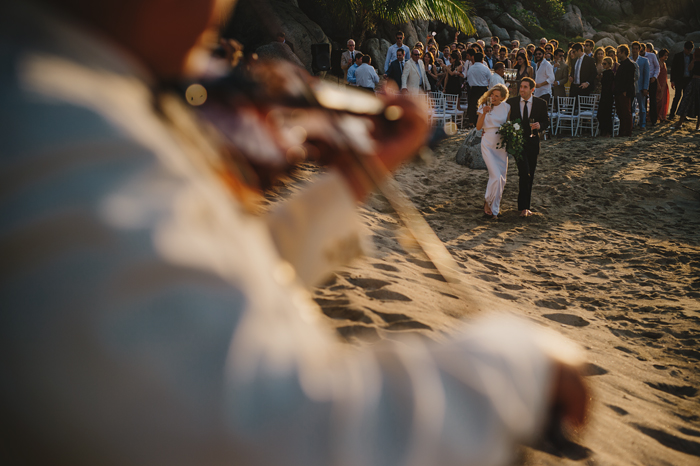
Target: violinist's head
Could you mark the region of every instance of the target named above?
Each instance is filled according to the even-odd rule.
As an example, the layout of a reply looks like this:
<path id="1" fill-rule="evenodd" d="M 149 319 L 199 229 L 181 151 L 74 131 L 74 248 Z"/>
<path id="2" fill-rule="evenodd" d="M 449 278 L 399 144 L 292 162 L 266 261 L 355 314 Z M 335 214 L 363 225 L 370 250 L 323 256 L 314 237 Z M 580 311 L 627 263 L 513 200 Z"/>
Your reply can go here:
<path id="1" fill-rule="evenodd" d="M 159 79 L 171 79 L 182 75 L 187 66 L 195 46 L 202 43 L 206 32 L 210 31 L 215 32 L 223 16 L 231 11 L 236 0 L 41 0 L 82 23 L 90 29 L 95 30 L 107 36 L 141 60 Z"/>

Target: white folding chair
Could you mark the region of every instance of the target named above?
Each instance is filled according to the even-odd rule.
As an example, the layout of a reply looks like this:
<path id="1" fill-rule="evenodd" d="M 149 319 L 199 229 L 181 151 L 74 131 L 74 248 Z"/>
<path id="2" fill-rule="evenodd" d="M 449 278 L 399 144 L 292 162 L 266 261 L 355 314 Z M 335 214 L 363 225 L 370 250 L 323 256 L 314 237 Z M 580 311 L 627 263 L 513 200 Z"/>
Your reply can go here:
<path id="1" fill-rule="evenodd" d="M 617 114 L 616 109 L 615 103 L 613 101 L 613 119 L 612 136 L 614 137 L 619 135 L 620 125 L 620 120 Z"/>
<path id="2" fill-rule="evenodd" d="M 577 125 L 578 115 L 575 114 L 576 99 L 573 97 L 558 97 L 558 109 L 557 122 L 555 134 L 559 134 L 561 126 L 568 123 L 571 135 L 575 135 Z"/>
<path id="3" fill-rule="evenodd" d="M 438 123 L 442 126 L 444 126 L 447 120 L 451 120 L 451 116 L 446 113 L 445 108 L 445 95 L 437 96 L 436 97 L 430 96 L 429 101 L 429 120 L 432 125 Z"/>
<path id="4" fill-rule="evenodd" d="M 640 112 L 639 103 L 636 97 L 633 101 L 632 108 L 633 126 L 637 126 L 639 125 L 640 117 Z"/>
<path id="5" fill-rule="evenodd" d="M 579 110 L 576 130 L 576 134 L 579 135 L 581 129 L 591 129 L 591 136 L 598 135 L 599 125 L 597 118 L 597 110 L 599 99 L 598 95 L 592 95 L 590 96 L 578 96 L 578 100 Z"/>
<path id="6" fill-rule="evenodd" d="M 550 135 L 555 133 L 554 129 L 558 118 L 558 113 L 554 111 L 554 97 L 550 97 L 548 104 L 548 113 L 550 121 L 547 131 L 545 133 L 545 140 Z"/>
<path id="7" fill-rule="evenodd" d="M 461 108 L 466 109 L 468 106 L 468 93 L 465 91 L 463 91 L 462 93 L 461 91 L 459 103 Z"/>
<path id="8" fill-rule="evenodd" d="M 445 112 L 449 117 L 450 120 L 454 120 L 455 124 L 459 125 L 461 128 L 463 125 L 463 110 L 458 109 L 458 100 L 459 96 L 448 94 L 444 94 L 445 102 Z"/>

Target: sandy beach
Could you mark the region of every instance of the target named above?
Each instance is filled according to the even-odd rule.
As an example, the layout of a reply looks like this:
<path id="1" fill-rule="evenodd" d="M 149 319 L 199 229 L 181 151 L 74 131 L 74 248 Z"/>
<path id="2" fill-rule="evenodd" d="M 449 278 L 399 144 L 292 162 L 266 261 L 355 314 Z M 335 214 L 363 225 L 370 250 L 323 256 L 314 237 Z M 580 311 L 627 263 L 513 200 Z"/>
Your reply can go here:
<path id="1" fill-rule="evenodd" d="M 441 239 L 460 266 L 460 284 L 446 284 L 429 262 L 405 253 L 396 238 L 400 230 L 397 219 L 382 196 L 374 195 L 360 212 L 372 234 L 376 253 L 340 270 L 327 284 L 313 291 L 327 322 L 349 344 L 367 344 L 413 331 L 441 341 L 461 322 L 485 313 L 510 312 L 562 333 L 585 349 L 593 398 L 587 429 L 574 434 L 571 443 L 559 448 L 547 446 L 524 449 L 521 462 L 528 465 L 696 465 L 700 463 L 700 214 L 700 137 L 692 123 L 680 131 L 672 131 L 669 124 L 634 133 L 633 138 L 555 138 L 543 143 L 533 189 L 533 218 L 519 218 L 517 208 L 517 169 L 511 157 L 499 221 L 483 217 L 483 196 L 488 176 L 486 170 L 473 170 L 456 164 L 453 158 L 466 133 L 462 132 L 441 143 L 431 164 L 405 166 L 395 177 Z"/>

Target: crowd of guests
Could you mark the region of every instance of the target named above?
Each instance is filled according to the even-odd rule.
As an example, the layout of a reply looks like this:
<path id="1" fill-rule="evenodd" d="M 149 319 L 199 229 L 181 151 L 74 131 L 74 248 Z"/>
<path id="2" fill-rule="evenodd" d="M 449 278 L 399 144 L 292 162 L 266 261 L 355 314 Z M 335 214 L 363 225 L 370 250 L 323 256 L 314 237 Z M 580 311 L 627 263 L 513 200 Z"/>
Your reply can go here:
<path id="1" fill-rule="evenodd" d="M 387 83 L 392 82 L 404 93 L 439 91 L 453 95 L 467 95 L 467 108 L 458 108 L 466 111 L 468 128 L 477 122 L 477 101 L 487 90 L 499 84 L 505 84 L 511 97 L 518 94 L 523 78 L 532 78 L 535 82 L 534 96 L 544 100 L 556 110 L 558 97 L 600 95 L 598 117 L 601 135 L 612 136 L 615 114 L 620 119 L 620 136 L 631 136 L 635 119 L 640 129 L 673 120 L 677 112 L 681 119 L 673 128 L 679 128 L 688 118 L 697 116 L 700 110 L 700 66 L 695 66 L 700 57 L 692 42 L 687 42 L 683 51 L 673 56 L 670 71 L 666 64 L 671 55 L 667 49 L 656 51 L 651 43 L 634 42 L 630 45 L 599 47 L 590 39 L 580 43 L 570 43 L 566 52 L 555 39 L 540 38 L 539 45 L 532 44 L 522 47 L 519 41 L 513 40 L 507 46 L 494 36 L 488 44 L 483 40 L 465 44 L 456 40 L 441 48 L 433 35 L 427 37 L 425 43 L 418 42 L 410 49 L 404 42 L 404 33 L 399 31 L 387 52 L 382 79 L 373 69 L 367 56 L 355 50 L 355 42 L 350 40 L 340 62 L 348 84 L 383 93 Z M 670 104 L 670 88 L 675 90 L 675 97 Z M 506 70 L 514 70 L 509 79 L 505 78 Z"/>

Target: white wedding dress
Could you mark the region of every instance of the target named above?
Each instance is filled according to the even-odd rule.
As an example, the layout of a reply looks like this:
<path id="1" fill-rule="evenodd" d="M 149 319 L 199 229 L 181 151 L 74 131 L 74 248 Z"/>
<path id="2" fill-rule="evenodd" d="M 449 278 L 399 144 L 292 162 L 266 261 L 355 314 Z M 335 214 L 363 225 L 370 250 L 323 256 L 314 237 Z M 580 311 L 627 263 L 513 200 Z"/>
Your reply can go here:
<path id="1" fill-rule="evenodd" d="M 508 164 L 508 155 L 505 148 L 498 149 L 496 148 L 501 139 L 500 135 L 496 134 L 502 124 L 506 122 L 508 118 L 510 109 L 510 105 L 505 102 L 501 102 L 500 104 L 492 108 L 491 112 L 487 113 L 485 117 L 481 142 L 481 147 L 482 155 L 489 173 L 489 178 L 485 195 L 485 201 L 490 207 L 493 214 L 498 216 L 500 209 L 500 202 L 505 187 Z M 483 105 L 478 109 L 478 113 L 483 113 Z"/>

